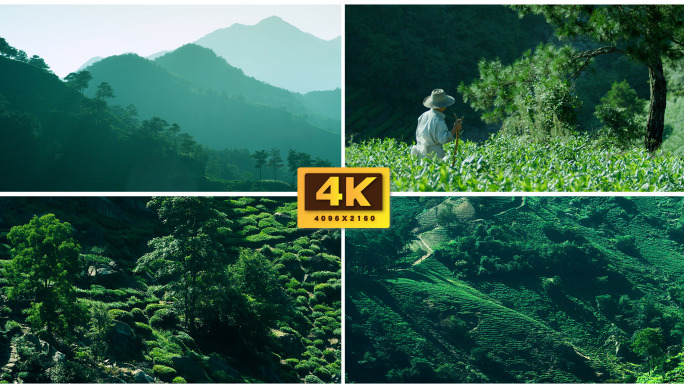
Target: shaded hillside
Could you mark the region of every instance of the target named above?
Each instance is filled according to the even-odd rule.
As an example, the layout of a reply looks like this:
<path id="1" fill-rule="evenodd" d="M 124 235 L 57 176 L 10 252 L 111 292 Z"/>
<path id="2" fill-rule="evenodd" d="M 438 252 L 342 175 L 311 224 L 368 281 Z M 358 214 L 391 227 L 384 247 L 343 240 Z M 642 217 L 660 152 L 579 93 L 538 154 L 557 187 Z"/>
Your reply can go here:
<path id="1" fill-rule="evenodd" d="M 241 69 L 248 75 L 270 84 L 296 92 L 304 93 L 312 91 L 337 89 L 341 86 L 341 38 L 326 41 L 304 32 L 289 24 L 276 16 L 272 16 L 252 26 L 237 24 L 213 32 L 199 39 L 194 43 L 211 49 L 230 63 Z"/>
<path id="2" fill-rule="evenodd" d="M 227 96 L 241 97 L 251 102 L 267 105 L 278 108 L 283 107 L 293 114 L 298 115 L 308 115 L 308 121 L 321 121 L 323 116 L 331 120 L 327 125 L 316 125 L 331 131 L 340 131 L 341 103 L 339 91 L 312 92 L 302 95 L 273 86 L 245 75 L 242 70 L 234 67 L 218 56 L 212 50 L 193 44 L 188 44 L 153 60 L 158 64 L 181 77 L 189 80 L 205 89 L 212 89 Z"/>
<path id="3" fill-rule="evenodd" d="M 0 143 L 0 160 L 9 166 L 0 174 L 0 190 L 36 190 L 168 190 L 191 190 L 211 188 L 204 176 L 204 167 L 196 157 L 178 154 L 160 140 L 140 131 L 107 108 L 106 104 L 90 99 L 84 98 L 53 75 L 33 66 L 0 57 L 0 129 L 4 138 Z M 189 144 L 195 144 L 190 138 Z"/>
<path id="4" fill-rule="evenodd" d="M 56 110 L 68 113 L 77 113 L 80 108 L 81 97 L 78 92 L 65 86 L 63 82 L 55 75 L 30 65 L 0 56 L 0 64 L 2 80 L 0 84 L 0 92 L 4 98 L 2 105 L 5 108 L 15 110 L 22 113 L 27 112 L 42 118 L 46 116 L 52 111 Z"/>
<path id="5" fill-rule="evenodd" d="M 135 106 L 130 104 L 125 107 L 107 105 L 111 95 L 90 98 L 80 94 L 81 87 L 68 80 L 63 81 L 44 69 L 0 55 L 0 133 L 4 139 L 0 143 L 0 161 L 8 166 L 0 174 L 0 190 L 9 191 L 145 191 L 290 190 L 293 186 L 281 181 L 262 180 L 260 169 L 255 168 L 251 152 L 243 147 L 224 148 L 219 151 L 200 145 L 177 124 L 157 115 L 141 119 Z M 169 90 L 191 84 L 176 79 L 177 83 L 169 83 Z M 308 164 L 321 160 L 296 152 Z M 105 84 L 90 85 L 95 93 Z M 287 178 L 281 170 L 280 179 Z"/>
<path id="6" fill-rule="evenodd" d="M 296 202 L 292 199 L 174 197 L 170 198 L 92 197 L 80 198 L 0 198 L 0 331 L 0 379 L 7 381 L 54 382 L 340 382 L 340 240 L 338 231 L 301 231 L 296 228 Z M 78 325 L 51 331 L 35 318 L 28 318 L 25 310 L 52 296 L 48 292 L 32 300 L 28 293 L 17 297 L 15 282 L 22 229 L 30 231 L 35 219 L 51 215 L 71 228 L 68 234 L 80 248 L 73 283 L 75 305 L 84 311 Z M 73 309 L 61 305 L 57 309 L 65 319 Z M 55 269 L 67 262 L 64 256 Z"/>
<path id="7" fill-rule="evenodd" d="M 263 149 L 278 148 L 283 154 L 292 149 L 337 163 L 340 156 L 340 139 L 337 135 L 310 125 L 301 117 L 293 115 L 282 109 L 249 102 L 244 96 L 231 97 L 220 95 L 218 91 L 203 88 L 186 79 L 172 73 L 156 63 L 132 54 L 106 58 L 88 68 L 93 77 L 92 83 L 108 82 L 114 90 L 116 103 L 123 105 L 134 104 L 142 118 L 162 116 L 167 120 L 177 123 L 199 143 L 214 149 L 233 148 L 245 148 L 251 151 Z"/>
<path id="8" fill-rule="evenodd" d="M 361 238 L 347 235 L 347 293 L 347 366 L 350 381 L 373 382 L 593 382 L 646 380 L 651 365 L 662 380 L 679 380 L 684 320 L 681 271 L 684 267 L 682 227 L 683 207 L 682 198 L 656 197 L 520 197 L 510 198 L 470 197 L 445 199 L 440 205 L 425 210 L 415 209 L 418 228 L 404 250 L 370 270 L 355 268 L 362 258 L 370 259 L 380 245 L 367 242 L 356 244 Z M 652 329 L 661 339 L 647 356 L 638 344 L 639 336 Z M 365 254 L 357 254 L 365 243 Z"/>

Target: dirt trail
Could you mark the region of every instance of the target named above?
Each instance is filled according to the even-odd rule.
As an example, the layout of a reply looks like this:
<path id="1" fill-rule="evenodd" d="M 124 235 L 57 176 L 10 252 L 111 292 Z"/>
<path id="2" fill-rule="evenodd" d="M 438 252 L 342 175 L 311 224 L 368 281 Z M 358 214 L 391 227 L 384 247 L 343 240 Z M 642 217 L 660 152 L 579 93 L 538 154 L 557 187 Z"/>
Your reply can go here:
<path id="1" fill-rule="evenodd" d="M 428 251 L 428 253 L 417 260 L 413 263 L 412 262 L 412 266 L 418 265 L 428 258 L 428 257 L 432 255 L 433 251 L 424 241 L 422 238 L 422 234 L 419 234 L 418 237 L 421 242 L 425 247 Z"/>
<path id="2" fill-rule="evenodd" d="M 418 259 L 412 263 L 412 267 L 418 265 L 428 258 L 433 254 L 433 250 L 428 246 L 422 238 L 422 234 L 417 234 L 418 238 L 428 252 L 427 254 Z M 522 208 L 525 204 L 525 196 L 523 196 L 520 206 L 508 209 L 493 215 L 494 216 L 498 216 L 510 211 L 515 210 Z M 484 221 L 481 219 L 477 219 L 472 222 L 479 221 Z M 450 196 L 447 200 L 448 201 L 452 200 Z"/>

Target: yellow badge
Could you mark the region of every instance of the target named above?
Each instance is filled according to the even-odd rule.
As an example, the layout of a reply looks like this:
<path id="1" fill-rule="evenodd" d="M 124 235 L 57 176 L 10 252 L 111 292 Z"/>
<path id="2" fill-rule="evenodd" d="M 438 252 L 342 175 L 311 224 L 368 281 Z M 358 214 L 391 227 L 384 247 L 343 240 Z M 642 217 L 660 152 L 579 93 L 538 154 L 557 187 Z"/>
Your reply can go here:
<path id="1" fill-rule="evenodd" d="M 298 227 L 303 228 L 388 228 L 390 223 L 389 196 L 389 168 L 298 168 Z"/>

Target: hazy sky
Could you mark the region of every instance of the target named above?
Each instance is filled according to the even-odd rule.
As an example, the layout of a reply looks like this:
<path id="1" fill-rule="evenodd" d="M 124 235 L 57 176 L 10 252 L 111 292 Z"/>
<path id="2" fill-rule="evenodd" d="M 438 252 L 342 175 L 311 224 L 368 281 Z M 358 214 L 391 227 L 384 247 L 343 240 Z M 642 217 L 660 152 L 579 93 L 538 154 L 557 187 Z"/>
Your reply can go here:
<path id="1" fill-rule="evenodd" d="M 304 31 L 326 40 L 341 36 L 341 5 L 20 5 L 0 4 L 0 35 L 11 45 L 26 52 L 29 56 L 36 55 L 42 57 L 54 72 L 61 78 L 76 70 L 87 61 L 96 56 L 105 57 L 130 52 L 146 56 L 165 50 L 172 50 L 214 31 L 236 23 L 252 25 L 267 17 L 275 15 Z"/>

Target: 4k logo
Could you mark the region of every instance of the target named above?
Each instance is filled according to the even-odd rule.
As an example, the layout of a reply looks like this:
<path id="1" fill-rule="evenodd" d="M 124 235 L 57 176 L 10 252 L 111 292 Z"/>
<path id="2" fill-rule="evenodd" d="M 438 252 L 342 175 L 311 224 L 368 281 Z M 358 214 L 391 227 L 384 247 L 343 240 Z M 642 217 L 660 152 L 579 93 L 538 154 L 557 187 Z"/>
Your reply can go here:
<path id="1" fill-rule="evenodd" d="M 298 173 L 298 226 L 302 228 L 387 228 L 389 224 L 389 168 L 299 168 Z"/>

